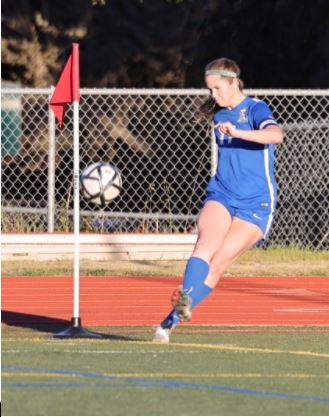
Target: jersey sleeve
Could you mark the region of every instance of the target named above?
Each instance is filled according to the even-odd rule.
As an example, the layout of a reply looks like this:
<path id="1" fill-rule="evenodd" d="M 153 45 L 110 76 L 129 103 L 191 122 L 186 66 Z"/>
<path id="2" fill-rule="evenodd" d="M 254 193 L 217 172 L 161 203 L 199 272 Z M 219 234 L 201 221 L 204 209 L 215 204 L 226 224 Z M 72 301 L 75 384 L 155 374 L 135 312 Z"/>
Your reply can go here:
<path id="1" fill-rule="evenodd" d="M 258 101 L 251 109 L 251 110 L 250 114 L 253 125 L 254 128 L 260 130 L 272 125 L 277 126 L 278 125 L 274 118 L 272 113 L 270 109 L 266 103 L 262 101 Z"/>

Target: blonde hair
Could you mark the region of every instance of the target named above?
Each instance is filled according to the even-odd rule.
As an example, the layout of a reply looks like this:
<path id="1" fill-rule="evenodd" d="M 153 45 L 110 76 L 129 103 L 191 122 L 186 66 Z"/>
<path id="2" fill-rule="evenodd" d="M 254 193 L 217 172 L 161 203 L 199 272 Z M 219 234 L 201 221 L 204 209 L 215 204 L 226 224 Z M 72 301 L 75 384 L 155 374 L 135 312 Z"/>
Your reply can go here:
<path id="1" fill-rule="evenodd" d="M 232 84 L 234 79 L 238 80 L 239 91 L 243 91 L 244 84 L 240 77 L 241 70 L 240 69 L 236 62 L 230 59 L 223 57 L 210 62 L 206 65 L 205 70 L 205 76 L 210 71 L 213 75 L 217 70 L 219 75 L 228 81 L 228 83 Z M 201 119 L 208 121 L 208 122 L 212 120 L 213 116 L 219 109 L 219 107 L 212 97 L 211 95 L 199 108 L 196 113 L 196 118 Z"/>

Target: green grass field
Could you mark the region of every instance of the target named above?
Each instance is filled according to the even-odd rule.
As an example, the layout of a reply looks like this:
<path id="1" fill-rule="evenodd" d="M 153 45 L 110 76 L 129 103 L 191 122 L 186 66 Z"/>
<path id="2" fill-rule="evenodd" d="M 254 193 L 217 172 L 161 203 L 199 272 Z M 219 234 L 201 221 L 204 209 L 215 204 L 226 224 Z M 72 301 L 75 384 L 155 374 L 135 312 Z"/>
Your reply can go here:
<path id="1" fill-rule="evenodd" d="M 269 328 L 187 327 L 182 326 L 173 334 L 171 345 L 160 345 L 149 342 L 153 329 L 136 327 L 92 329 L 107 335 L 104 339 L 54 339 L 50 336 L 58 329 L 2 327 L 2 379 L 3 415 L 329 415 L 329 328 Z"/>
<path id="2" fill-rule="evenodd" d="M 315 251 L 297 248 L 297 247 L 275 248 L 259 249 L 255 248 L 246 252 L 227 270 L 226 274 L 238 276 L 329 276 L 329 251 Z M 81 259 L 80 268 L 81 275 L 120 275 L 125 276 L 129 275 L 138 276 L 182 276 L 186 264 L 185 260 L 178 261 L 160 260 L 156 261 L 120 260 L 87 260 Z M 73 260 L 52 260 L 46 261 L 23 259 L 16 258 L 14 263 L 12 259 L 2 261 L 2 275 L 9 276 L 72 275 Z"/>

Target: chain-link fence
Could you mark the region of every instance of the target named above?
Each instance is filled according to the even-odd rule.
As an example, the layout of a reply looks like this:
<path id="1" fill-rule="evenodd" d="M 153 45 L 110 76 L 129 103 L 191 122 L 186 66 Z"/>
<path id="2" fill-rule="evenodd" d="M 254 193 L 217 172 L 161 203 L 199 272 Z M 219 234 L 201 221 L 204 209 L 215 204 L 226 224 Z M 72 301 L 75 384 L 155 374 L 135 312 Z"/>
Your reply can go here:
<path id="1" fill-rule="evenodd" d="M 124 186 L 119 197 L 102 210 L 81 200 L 81 230 L 99 232 L 183 232 L 193 230 L 204 195 L 204 190 L 212 170 L 216 152 L 212 143 L 209 128 L 193 119 L 195 111 L 208 95 L 206 90 L 158 90 L 81 89 L 80 116 L 80 168 L 101 160 L 114 163 L 121 171 Z M 2 146 L 2 230 L 6 232 L 25 231 L 72 231 L 73 225 L 73 123 L 72 109 L 68 108 L 63 129 L 57 127 L 48 105 L 52 89 L 8 89 L 2 88 Z M 285 142 L 277 147 L 276 174 L 278 185 L 278 206 L 269 241 L 270 245 L 297 245 L 321 249 L 329 247 L 329 156 L 329 90 L 248 90 L 247 94 L 267 101 L 285 132 Z"/>

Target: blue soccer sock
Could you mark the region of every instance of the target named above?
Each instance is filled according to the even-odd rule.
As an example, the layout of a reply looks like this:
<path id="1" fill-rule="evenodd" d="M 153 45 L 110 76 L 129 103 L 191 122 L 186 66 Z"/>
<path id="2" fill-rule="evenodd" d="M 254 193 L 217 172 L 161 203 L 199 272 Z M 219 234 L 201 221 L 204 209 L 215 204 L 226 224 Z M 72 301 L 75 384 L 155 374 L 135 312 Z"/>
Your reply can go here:
<path id="1" fill-rule="evenodd" d="M 212 290 L 212 288 L 203 283 L 208 276 L 209 270 L 209 264 L 201 258 L 195 257 L 191 257 L 187 263 L 185 271 L 183 285 L 183 289 L 188 293 L 192 300 L 192 308 L 196 307 L 201 301 L 209 295 Z"/>
<path id="2" fill-rule="evenodd" d="M 211 293 L 212 289 L 211 287 L 207 286 L 204 282 L 208 275 L 209 269 L 209 264 L 201 258 L 195 257 L 191 257 L 188 261 L 186 267 L 184 275 L 183 288 L 189 295 L 192 300 L 192 308 L 196 307 L 197 305 Z M 173 309 L 161 324 L 161 327 L 166 328 L 170 328 L 175 325 L 180 321 L 175 309 Z"/>
<path id="3" fill-rule="evenodd" d="M 176 325 L 180 320 L 174 308 L 169 314 L 160 324 L 161 327 L 165 329 L 165 328 L 169 328 L 169 329 Z"/>

